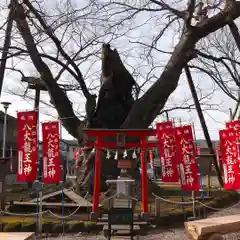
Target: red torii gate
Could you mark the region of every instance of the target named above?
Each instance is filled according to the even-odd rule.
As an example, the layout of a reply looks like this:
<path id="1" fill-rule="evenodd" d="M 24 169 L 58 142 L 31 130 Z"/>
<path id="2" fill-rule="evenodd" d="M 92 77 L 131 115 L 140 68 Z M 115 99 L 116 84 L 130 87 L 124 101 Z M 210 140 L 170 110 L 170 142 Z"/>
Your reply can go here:
<path id="1" fill-rule="evenodd" d="M 100 185 L 101 161 L 100 154 L 101 148 L 118 149 L 116 148 L 123 149 L 136 148 L 140 148 L 141 152 L 140 153 L 140 157 L 142 173 L 142 216 L 148 214 L 148 186 L 147 167 L 145 155 L 147 148 L 152 148 L 156 147 L 157 142 L 148 142 L 147 139 L 148 136 L 156 136 L 156 130 L 154 129 L 133 130 L 125 129 L 84 129 L 85 134 L 89 137 L 96 137 L 96 140 L 91 142 L 87 140 L 85 146 L 88 147 L 95 147 L 95 157 L 94 180 L 94 190 L 93 195 L 91 219 L 97 219 L 99 207 Z M 125 141 L 125 137 L 138 137 L 141 141 L 127 142 Z M 116 142 L 104 142 L 102 137 L 116 137 Z"/>

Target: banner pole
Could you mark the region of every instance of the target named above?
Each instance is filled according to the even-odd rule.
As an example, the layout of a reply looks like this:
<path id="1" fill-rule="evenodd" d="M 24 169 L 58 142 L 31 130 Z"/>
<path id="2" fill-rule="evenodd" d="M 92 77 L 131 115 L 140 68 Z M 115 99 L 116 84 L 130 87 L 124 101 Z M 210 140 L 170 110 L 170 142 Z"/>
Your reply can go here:
<path id="1" fill-rule="evenodd" d="M 40 146 L 40 120 L 39 107 L 40 95 L 40 91 L 35 94 L 38 95 L 35 100 L 36 100 L 34 106 L 35 104 L 35 109 L 37 116 L 37 130 L 38 154 L 38 162 L 37 175 L 37 179 L 36 184 L 38 185 L 37 188 L 38 192 L 37 190 L 37 219 L 36 223 L 37 237 L 37 239 L 39 234 L 39 239 L 41 238 L 42 230 L 42 191 L 41 178 L 42 174 L 40 171 L 41 167 L 41 163 Z M 43 171 L 43 166 L 42 169 Z"/>
<path id="2" fill-rule="evenodd" d="M 40 156 L 40 142 L 39 138 L 40 130 L 39 111 L 39 104 L 35 104 L 35 109 L 37 117 L 37 128 L 36 126 L 37 132 L 37 140 L 38 148 L 37 146 L 38 156 L 37 155 L 38 159 L 37 175 L 36 179 L 37 199 L 36 214 L 37 212 L 36 227 L 36 237 L 38 240 L 38 236 L 40 240 L 39 234 L 41 235 L 40 231 L 41 229 L 41 225 L 42 221 L 41 220 L 41 216 L 39 215 L 40 211 L 40 207 L 42 199 L 40 192 L 41 192 L 41 185 L 40 180 L 39 178 L 41 173 L 40 172 L 40 167 L 41 163 Z"/>
<path id="3" fill-rule="evenodd" d="M 203 180 L 202 176 L 200 172 L 200 165 L 201 164 L 197 163 L 198 169 L 199 178 L 201 190 L 201 199 L 204 200 L 205 195 L 204 195 Z M 197 141 L 195 127 L 194 122 L 192 122 L 193 133 L 195 145 L 195 149 L 197 149 Z M 199 154 L 199 160 L 200 158 L 200 152 Z"/>
<path id="4" fill-rule="evenodd" d="M 65 223 L 64 218 L 64 190 L 63 183 L 65 182 L 62 182 L 62 195 L 61 193 L 62 197 L 62 226 L 63 236 L 64 234 L 64 227 Z"/>
<path id="5" fill-rule="evenodd" d="M 7 131 L 7 113 L 8 109 L 11 104 L 10 102 L 1 102 L 4 108 L 4 118 L 3 131 L 2 148 L 2 158 L 3 162 L 5 161 L 6 153 L 6 149 Z M 2 179 L 2 183 L 0 180 L 1 187 L 0 191 L 1 195 L 0 200 L 0 209 L 1 211 L 5 211 L 6 192 L 6 177 L 5 172 L 3 173 L 2 171 L 3 176 Z M 7 164 L 4 163 L 0 165 L 4 168 L 6 168 Z"/>
<path id="6" fill-rule="evenodd" d="M 40 180 L 39 182 L 39 187 L 40 185 L 39 194 L 39 214 L 40 212 L 39 221 L 39 232 L 41 238 L 42 232 L 42 210 L 43 212 L 42 205 L 42 186 Z"/>
<path id="7" fill-rule="evenodd" d="M 36 210 L 36 215 L 37 213 L 36 218 L 36 239 L 38 239 L 39 233 L 38 235 L 39 225 L 39 193 L 38 186 L 37 186 L 36 190 L 37 189 L 36 193 L 37 193 Z M 36 185 L 38 185 L 38 179 L 37 181 L 36 179 Z"/>
<path id="8" fill-rule="evenodd" d="M 193 218 L 196 219 L 196 215 L 195 202 L 195 191 L 192 191 L 192 195 L 193 207 Z M 197 163 L 198 169 L 199 179 L 200 183 L 200 187 L 202 191 L 201 193 L 201 197 L 205 198 L 204 197 L 203 187 L 201 181 L 201 176 L 199 168 L 200 164 L 199 166 L 198 161 Z M 193 135 L 194 139 L 195 147 L 195 151 L 197 148 L 197 142 L 195 129 L 194 122 L 192 122 Z M 197 156 L 196 154 L 196 158 L 195 160 L 197 161 Z"/>
<path id="9" fill-rule="evenodd" d="M 62 202 L 62 213 L 61 211 L 62 215 L 62 235 L 64 235 L 64 227 L 65 223 L 64 218 L 64 176 L 66 168 L 65 170 L 64 165 L 62 162 L 62 191 L 61 196 L 62 200 L 61 198 Z M 60 118 L 59 117 L 60 129 L 59 131 L 60 135 L 59 133 L 60 137 L 60 143 L 62 139 L 62 126 Z M 68 151 L 67 152 L 67 159 L 68 157 Z M 68 169 L 68 164 L 67 166 Z M 68 146 L 67 149 L 68 150 Z M 68 163 L 68 161 L 66 162 Z"/>
<path id="10" fill-rule="evenodd" d="M 184 197 L 184 193 L 181 189 L 181 198 L 182 202 L 181 206 L 184 214 L 184 220 L 188 219 L 187 218 L 187 216 L 183 202 L 184 204 L 185 200 Z M 182 125 L 182 121 L 180 117 L 179 120 L 180 128 Z M 179 171 L 180 174 L 180 169 L 178 165 Z"/>

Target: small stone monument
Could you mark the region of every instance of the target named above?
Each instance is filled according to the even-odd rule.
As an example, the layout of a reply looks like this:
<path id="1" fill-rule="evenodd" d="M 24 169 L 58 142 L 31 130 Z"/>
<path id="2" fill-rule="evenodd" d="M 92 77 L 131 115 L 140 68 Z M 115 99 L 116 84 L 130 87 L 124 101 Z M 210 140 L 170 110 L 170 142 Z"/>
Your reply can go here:
<path id="1" fill-rule="evenodd" d="M 113 200 L 113 202 L 112 207 L 131 208 L 133 207 L 132 185 L 135 181 L 129 177 L 128 177 L 125 169 L 121 169 L 120 176 L 115 180 L 107 180 L 106 183 L 109 184 L 116 184 L 116 196 Z"/>

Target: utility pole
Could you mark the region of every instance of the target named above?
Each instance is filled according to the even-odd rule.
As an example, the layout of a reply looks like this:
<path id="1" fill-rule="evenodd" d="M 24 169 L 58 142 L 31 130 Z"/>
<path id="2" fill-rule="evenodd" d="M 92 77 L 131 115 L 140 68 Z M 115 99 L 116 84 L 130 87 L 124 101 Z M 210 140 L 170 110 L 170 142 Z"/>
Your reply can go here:
<path id="1" fill-rule="evenodd" d="M 40 96 L 41 90 L 46 91 L 47 91 L 47 89 L 45 83 L 40 79 L 42 78 L 30 77 L 23 77 L 21 82 L 27 82 L 28 84 L 28 88 L 31 89 L 35 90 L 34 109 L 36 111 L 37 119 L 37 126 L 39 132 L 39 110 Z M 37 206 L 39 215 L 37 215 L 36 226 L 36 232 L 38 238 L 38 234 L 41 238 L 42 230 L 42 194 L 43 186 L 40 178 L 41 172 L 40 173 L 41 167 L 40 169 L 41 161 L 40 154 L 38 151 L 38 161 L 37 176 L 36 183 L 38 204 Z M 28 184 L 28 188 L 32 188 L 32 182 Z M 38 136 L 38 145 L 40 144 L 39 139 L 39 133 Z"/>
<path id="2" fill-rule="evenodd" d="M 2 147 L 2 151 L 1 166 L 0 164 L 1 170 L 1 178 L 2 178 L 0 182 L 0 207 L 1 211 L 4 211 L 5 209 L 6 188 L 5 179 L 8 172 L 8 171 L 7 167 L 9 166 L 8 161 L 7 163 L 8 158 L 6 158 L 6 148 L 7 130 L 7 111 L 9 107 L 12 104 L 9 102 L 3 102 L 1 103 L 3 106 L 5 111 L 4 112 L 4 119 L 3 132 Z"/>
<path id="3" fill-rule="evenodd" d="M 169 121 L 169 115 L 167 111 L 165 112 L 166 114 L 166 120 Z"/>
<path id="4" fill-rule="evenodd" d="M 198 98 L 197 94 L 190 71 L 188 66 L 186 66 L 185 69 L 185 71 L 189 86 L 195 105 L 198 115 L 203 131 L 208 147 L 210 153 L 212 157 L 214 166 L 216 170 L 219 183 L 220 183 L 221 187 L 223 187 L 223 181 L 219 167 L 217 163 L 216 155 L 214 149 L 206 123 Z M 208 191 L 210 191 L 210 176 L 208 176 L 208 187 L 209 187 Z M 212 162 L 210 160 L 209 167 L 209 175 L 211 171 Z"/>
<path id="5" fill-rule="evenodd" d="M 229 113 L 230 121 L 233 121 L 234 120 L 232 108 L 229 108 Z"/>
<path id="6" fill-rule="evenodd" d="M 4 78 L 6 66 L 9 49 L 9 48 L 11 44 L 11 36 L 13 23 L 13 19 L 12 17 L 14 13 L 15 9 L 14 11 L 13 8 L 11 8 L 8 15 L 7 23 L 3 48 L 1 59 L 0 68 L 0 97 L 1 95 Z M 12 0 L 11 1 L 12 3 Z"/>
<path id="7" fill-rule="evenodd" d="M 40 79 L 42 78 L 30 77 L 23 77 L 21 81 L 24 82 L 28 83 L 28 88 L 31 89 L 35 90 L 34 108 L 34 111 L 35 109 L 37 115 L 37 119 L 39 119 L 39 112 L 40 94 L 41 90 L 43 91 L 47 91 L 47 89 L 45 83 Z M 39 177 L 40 169 L 40 157 L 38 160 L 38 175 Z M 29 189 L 32 188 L 32 182 L 31 182 L 27 184 Z"/>

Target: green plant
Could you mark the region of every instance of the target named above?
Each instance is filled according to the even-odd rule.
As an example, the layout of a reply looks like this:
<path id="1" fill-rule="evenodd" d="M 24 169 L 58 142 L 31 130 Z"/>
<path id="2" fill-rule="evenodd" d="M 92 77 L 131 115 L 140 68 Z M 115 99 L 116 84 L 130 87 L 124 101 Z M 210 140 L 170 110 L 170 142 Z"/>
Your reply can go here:
<path id="1" fill-rule="evenodd" d="M 6 232 L 17 232 L 21 231 L 21 223 L 8 223 L 6 224 L 5 225 L 3 231 Z"/>

